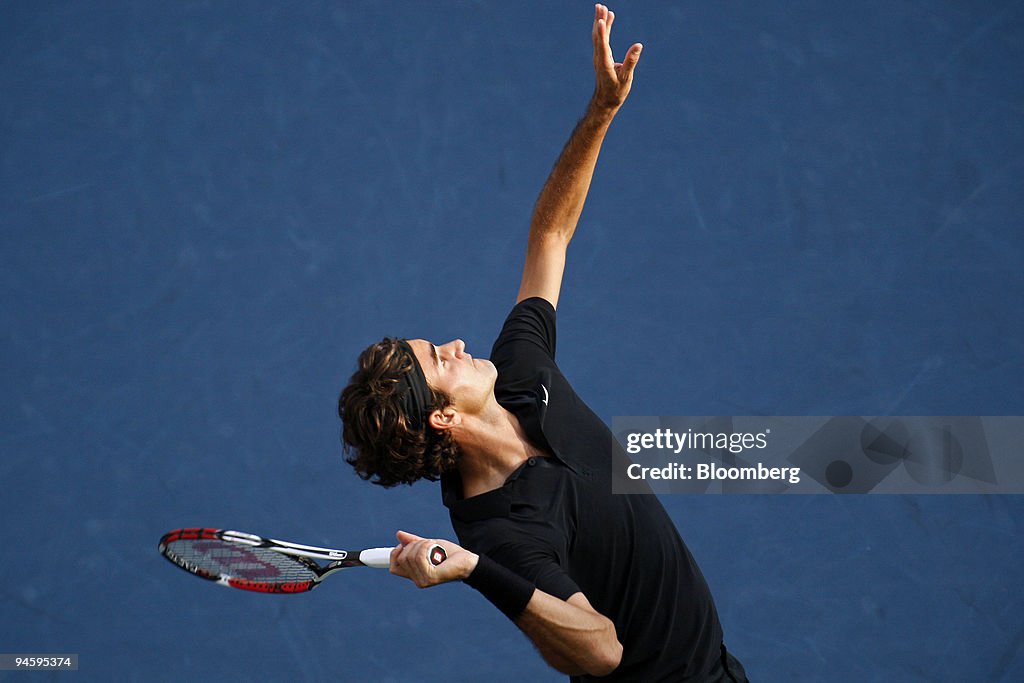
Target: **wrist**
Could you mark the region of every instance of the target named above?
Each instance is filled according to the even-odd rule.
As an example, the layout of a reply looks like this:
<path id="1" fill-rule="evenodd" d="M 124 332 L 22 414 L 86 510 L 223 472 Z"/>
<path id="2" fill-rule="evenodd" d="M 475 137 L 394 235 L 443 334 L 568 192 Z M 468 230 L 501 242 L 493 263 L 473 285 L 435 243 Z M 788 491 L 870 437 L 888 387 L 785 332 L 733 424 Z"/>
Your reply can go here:
<path id="1" fill-rule="evenodd" d="M 590 101 L 587 108 L 586 117 L 605 126 L 609 125 L 617 113 L 621 105 L 611 105 L 606 103 L 602 103 L 595 95 Z"/>
<path id="2" fill-rule="evenodd" d="M 462 569 L 459 579 L 465 581 L 474 571 L 479 563 L 480 557 L 479 555 L 466 551 L 467 559 L 463 568 Z"/>
<path id="3" fill-rule="evenodd" d="M 477 590 L 511 620 L 516 620 L 525 609 L 535 590 L 535 586 L 529 581 L 523 578 L 486 556 L 478 556 L 478 561 L 472 573 L 464 579 L 464 583 Z"/>

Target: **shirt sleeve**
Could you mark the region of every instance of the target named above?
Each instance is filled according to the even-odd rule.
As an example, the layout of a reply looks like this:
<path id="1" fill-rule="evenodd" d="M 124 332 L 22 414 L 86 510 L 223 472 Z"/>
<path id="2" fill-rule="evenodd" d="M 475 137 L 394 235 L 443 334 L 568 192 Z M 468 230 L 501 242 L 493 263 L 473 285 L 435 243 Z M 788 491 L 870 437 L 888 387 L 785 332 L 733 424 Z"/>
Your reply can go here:
<path id="1" fill-rule="evenodd" d="M 510 312 L 492 349 L 491 360 L 499 367 L 525 355 L 539 354 L 551 360 L 555 358 L 556 340 L 556 313 L 551 303 L 540 297 L 532 297 L 519 302 Z"/>
<path id="2" fill-rule="evenodd" d="M 577 585 L 559 564 L 557 554 L 551 549 L 539 544 L 530 544 L 519 542 L 501 543 L 486 553 L 488 557 L 533 583 L 537 588 L 562 600 L 566 600 L 580 590 Z"/>

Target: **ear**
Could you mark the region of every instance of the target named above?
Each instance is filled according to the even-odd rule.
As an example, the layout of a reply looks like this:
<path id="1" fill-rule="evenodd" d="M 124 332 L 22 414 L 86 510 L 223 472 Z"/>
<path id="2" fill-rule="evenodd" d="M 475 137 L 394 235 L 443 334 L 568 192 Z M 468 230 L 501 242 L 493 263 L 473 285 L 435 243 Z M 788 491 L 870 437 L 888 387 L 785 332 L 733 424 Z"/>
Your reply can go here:
<path id="1" fill-rule="evenodd" d="M 450 405 L 443 410 L 434 410 L 428 417 L 428 423 L 431 428 L 440 431 L 445 431 L 461 424 L 461 414 Z"/>

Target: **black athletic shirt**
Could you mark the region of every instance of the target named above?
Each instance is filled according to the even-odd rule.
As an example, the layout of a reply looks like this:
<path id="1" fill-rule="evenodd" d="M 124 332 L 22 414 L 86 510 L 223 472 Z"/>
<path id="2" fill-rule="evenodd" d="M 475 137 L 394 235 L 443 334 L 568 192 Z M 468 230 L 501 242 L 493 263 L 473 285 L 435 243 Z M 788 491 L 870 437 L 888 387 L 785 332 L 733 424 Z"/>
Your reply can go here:
<path id="1" fill-rule="evenodd" d="M 600 681 L 680 682 L 701 680 L 721 655 L 722 631 L 713 601 L 702 574 L 656 495 L 612 495 L 611 460 L 626 457 L 606 426 L 575 393 L 555 364 L 556 320 L 554 308 L 543 298 L 530 298 L 513 307 L 492 350 L 491 360 L 499 371 L 494 393 L 499 403 L 516 415 L 532 442 L 555 456 L 531 458 L 513 473 L 501 488 L 463 500 L 460 476 L 455 471 L 442 477 L 443 499 L 461 544 L 475 553 L 484 554 L 527 579 L 546 592 L 564 600 L 581 590 L 596 610 L 613 621 L 624 649 L 620 667 Z M 587 675 L 571 681 L 599 680 Z"/>

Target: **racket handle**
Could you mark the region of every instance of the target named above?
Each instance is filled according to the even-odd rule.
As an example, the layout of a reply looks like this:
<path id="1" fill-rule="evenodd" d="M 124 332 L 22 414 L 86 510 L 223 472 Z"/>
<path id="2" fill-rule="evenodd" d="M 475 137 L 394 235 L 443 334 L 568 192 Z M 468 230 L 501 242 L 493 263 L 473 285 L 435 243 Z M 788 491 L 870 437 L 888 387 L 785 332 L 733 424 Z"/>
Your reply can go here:
<path id="1" fill-rule="evenodd" d="M 359 552 L 358 560 L 364 565 L 370 567 L 384 569 L 390 568 L 390 555 L 394 548 L 371 548 Z"/>
<path id="2" fill-rule="evenodd" d="M 447 559 L 446 551 L 439 545 L 434 545 L 430 551 L 430 561 L 432 565 L 437 566 Z"/>
<path id="3" fill-rule="evenodd" d="M 360 551 L 358 558 L 359 562 L 366 566 L 375 568 L 388 569 L 390 566 L 390 555 L 394 548 L 373 548 Z M 439 545 L 434 545 L 430 551 L 430 562 L 435 566 L 439 565 L 447 559 L 446 551 Z"/>

